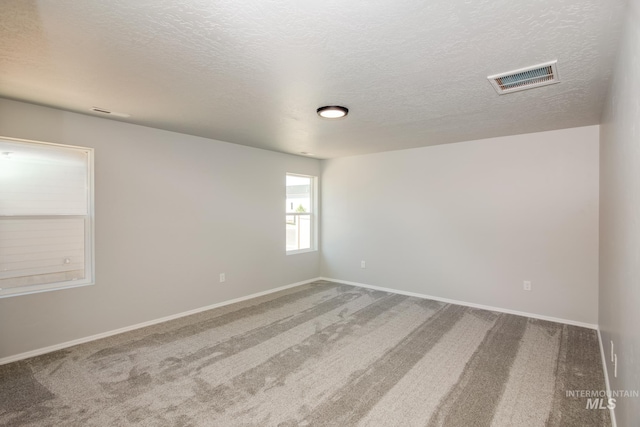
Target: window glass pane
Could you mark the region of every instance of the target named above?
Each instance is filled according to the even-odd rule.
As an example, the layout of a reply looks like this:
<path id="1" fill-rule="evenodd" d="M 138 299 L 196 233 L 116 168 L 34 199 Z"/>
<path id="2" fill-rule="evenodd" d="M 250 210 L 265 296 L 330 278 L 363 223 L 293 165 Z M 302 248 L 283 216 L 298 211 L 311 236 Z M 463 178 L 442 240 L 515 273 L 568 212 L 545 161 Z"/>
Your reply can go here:
<path id="1" fill-rule="evenodd" d="M 84 285 L 93 284 L 93 267 L 92 178 L 93 150 L 89 148 L 64 146 L 30 141 L 0 139 L 0 298 Z"/>
<path id="2" fill-rule="evenodd" d="M 287 251 L 295 250 L 310 249 L 311 247 L 311 215 L 286 215 L 286 247 Z"/>
<path id="3" fill-rule="evenodd" d="M 53 147 L 39 144 L 19 143 L 0 140 L 0 215 L 88 215 L 88 153 L 77 149 L 69 149 L 57 146 Z"/>
<path id="4" fill-rule="evenodd" d="M 286 175 L 286 213 L 310 213 L 312 209 L 311 202 L 311 190 L 312 178 L 292 175 Z"/>
<path id="5" fill-rule="evenodd" d="M 0 281 L 0 288 L 5 289 L 24 286 L 38 285 L 48 283 L 72 281 L 85 278 L 85 220 L 81 218 L 62 218 L 58 219 L 0 219 Z"/>

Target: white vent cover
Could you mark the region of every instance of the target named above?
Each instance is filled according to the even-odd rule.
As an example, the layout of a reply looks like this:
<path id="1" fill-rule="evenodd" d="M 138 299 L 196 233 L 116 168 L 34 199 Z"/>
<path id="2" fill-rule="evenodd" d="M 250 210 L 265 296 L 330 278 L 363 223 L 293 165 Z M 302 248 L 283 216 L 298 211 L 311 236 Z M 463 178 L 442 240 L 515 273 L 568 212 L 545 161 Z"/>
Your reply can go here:
<path id="1" fill-rule="evenodd" d="M 549 62 L 487 77 L 494 88 L 500 95 L 523 90 L 559 83 L 559 77 L 557 69 L 557 60 Z"/>
<path id="2" fill-rule="evenodd" d="M 130 117 L 130 114 L 112 111 L 103 108 L 97 107 L 93 107 L 89 109 L 91 110 L 89 111 L 95 112 L 101 114 L 109 115 L 117 117 L 122 117 L 127 118 L 125 117 Z"/>

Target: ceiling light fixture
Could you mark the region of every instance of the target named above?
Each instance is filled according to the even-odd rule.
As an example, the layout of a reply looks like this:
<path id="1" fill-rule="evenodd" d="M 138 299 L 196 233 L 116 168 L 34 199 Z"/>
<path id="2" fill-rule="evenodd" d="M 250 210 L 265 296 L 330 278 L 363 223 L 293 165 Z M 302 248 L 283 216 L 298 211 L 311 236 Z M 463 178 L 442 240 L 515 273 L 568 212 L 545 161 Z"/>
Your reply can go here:
<path id="1" fill-rule="evenodd" d="M 325 106 L 317 109 L 317 114 L 323 118 L 332 119 L 337 119 L 341 118 L 346 117 L 349 111 L 346 107 L 340 106 Z"/>

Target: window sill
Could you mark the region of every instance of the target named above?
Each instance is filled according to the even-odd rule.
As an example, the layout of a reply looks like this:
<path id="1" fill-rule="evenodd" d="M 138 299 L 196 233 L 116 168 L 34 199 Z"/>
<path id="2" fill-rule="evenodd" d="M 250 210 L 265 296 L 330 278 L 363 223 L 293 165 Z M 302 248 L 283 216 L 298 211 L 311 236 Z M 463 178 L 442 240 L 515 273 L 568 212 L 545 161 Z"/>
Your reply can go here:
<path id="1" fill-rule="evenodd" d="M 287 251 L 286 254 L 287 256 L 291 255 L 295 255 L 300 254 L 312 252 L 317 252 L 317 249 L 302 249 L 300 250 L 295 250 Z"/>
<path id="2" fill-rule="evenodd" d="M 0 299 L 4 298 L 21 296 L 38 293 L 62 290 L 80 287 L 95 285 L 95 281 L 85 281 L 78 283 L 69 283 L 63 284 L 59 283 L 44 285 L 29 286 L 13 288 L 0 289 Z"/>

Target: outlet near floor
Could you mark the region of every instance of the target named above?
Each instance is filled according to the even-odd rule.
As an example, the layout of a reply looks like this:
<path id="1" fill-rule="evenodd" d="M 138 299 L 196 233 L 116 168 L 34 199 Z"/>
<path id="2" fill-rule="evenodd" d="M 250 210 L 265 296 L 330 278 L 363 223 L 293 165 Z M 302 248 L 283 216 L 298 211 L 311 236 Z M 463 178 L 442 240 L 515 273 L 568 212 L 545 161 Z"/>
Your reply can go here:
<path id="1" fill-rule="evenodd" d="M 531 281 L 524 281 L 523 284 L 523 290 L 527 291 L 531 291 L 532 289 L 532 285 Z"/>
<path id="2" fill-rule="evenodd" d="M 614 360 L 614 344 L 613 340 L 610 340 L 610 346 L 611 362 L 615 361 Z"/>
<path id="3" fill-rule="evenodd" d="M 225 273 L 220 273 L 219 278 L 220 283 L 225 282 L 226 280 L 226 278 Z"/>

